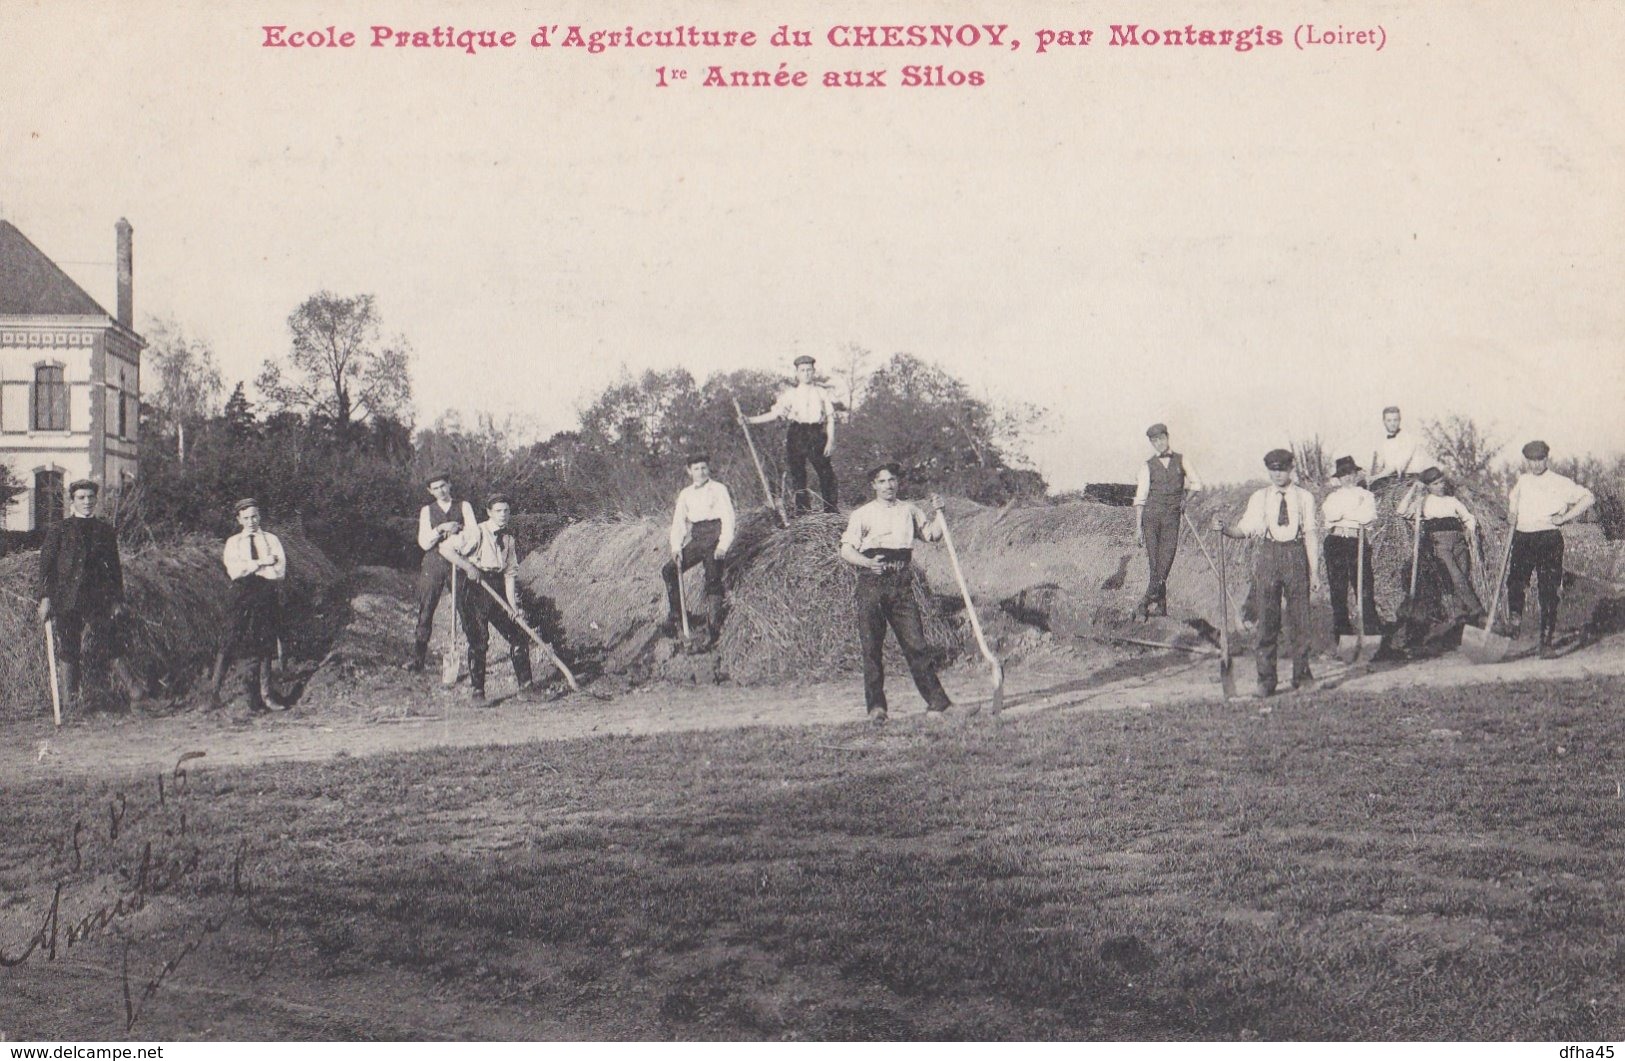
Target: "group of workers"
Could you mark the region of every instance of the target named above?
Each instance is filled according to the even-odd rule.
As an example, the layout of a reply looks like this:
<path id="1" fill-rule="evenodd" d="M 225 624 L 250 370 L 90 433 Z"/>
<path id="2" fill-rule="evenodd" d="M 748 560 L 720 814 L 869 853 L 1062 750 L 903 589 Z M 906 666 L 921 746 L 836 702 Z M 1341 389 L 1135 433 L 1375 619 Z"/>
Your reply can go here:
<path id="1" fill-rule="evenodd" d="M 1398 407 L 1384 410 L 1385 436 L 1374 449 L 1368 471 L 1349 456 L 1338 458 L 1324 502 L 1294 481 L 1294 454 L 1277 448 L 1263 457 L 1270 483 L 1252 494 L 1240 519 L 1213 518 L 1211 528 L 1229 538 L 1254 540 L 1252 599 L 1257 618 L 1257 696 L 1275 693 L 1279 655 L 1290 659 L 1293 689 L 1310 687 L 1309 597 L 1320 588 L 1323 550 L 1337 634 L 1380 631 L 1370 550 L 1360 546 L 1379 520 L 1379 498 L 1393 499 L 1398 516 L 1415 520 L 1449 585 L 1456 621 L 1477 624 L 1490 620 L 1471 580 L 1479 559 L 1477 522 L 1418 440 L 1403 431 Z M 414 643 L 406 670 L 423 671 L 439 602 L 450 589 L 454 621 L 466 637 L 470 697 L 484 701 L 490 626 L 505 637 L 520 694 L 536 689 L 517 587 L 518 561 L 510 498 L 500 492 L 487 497 L 483 522 L 468 501 L 455 498 L 451 476 L 437 472 L 425 481 L 431 499 L 419 512 L 417 541 L 421 551 Z M 839 546 L 840 559 L 855 569 L 857 622 L 868 717 L 879 723 L 888 717 L 882 651 L 886 629 L 892 628 L 931 718 L 952 706 L 937 675 L 914 590 L 912 552 L 916 542 L 943 538 L 942 499 L 932 494 L 927 511 L 899 497 L 903 469 L 888 461 L 869 470 L 873 499 L 851 512 Z M 134 702 L 148 698 L 144 685 L 124 662 L 119 621 L 124 609 L 122 574 L 114 528 L 94 517 L 98 484 L 80 479 L 69 487 L 69 513 L 47 531 L 40 555 L 38 616 L 52 631 L 69 703 L 80 697 L 84 637 L 98 634 L 113 674 Z M 229 619 L 209 683 L 209 702 L 218 706 L 225 674 L 235 659 L 246 660 L 245 693 L 254 713 L 278 709 L 270 664 L 280 651 L 279 585 L 287 578 L 288 558 L 277 536 L 262 529 L 260 503 L 250 496 L 234 504 L 239 530 L 223 546 L 222 563 L 230 580 Z M 1552 656 L 1563 565 L 1562 525 L 1580 517 L 1596 501 L 1590 491 L 1550 468 L 1547 443 L 1534 440 L 1523 447 L 1524 466 L 1507 500 L 1513 528 L 1507 586 L 1510 634 L 1517 636 L 1531 574 L 1539 578 L 1540 654 Z M 674 637 L 690 616 L 681 582 L 684 571 L 703 565 L 702 624 L 706 648 L 715 645 L 724 618 L 724 569 L 736 535 L 736 512 L 728 487 L 711 477 L 709 455 L 695 452 L 685 460 L 689 483 L 677 496 L 670 527 L 669 556 L 661 571 L 668 602 L 666 631 Z M 1189 494 L 1204 487 L 1188 459 L 1171 448 L 1167 425 L 1156 423 L 1146 432 L 1154 453 L 1138 471 L 1135 498 L 1137 542 L 1147 551 L 1148 586 L 1135 611 L 1138 618 L 1167 613 L 1166 593 Z M 817 472 L 823 509 L 836 512 L 834 403 L 815 379 L 815 359 L 803 355 L 795 360 L 797 384 L 783 392 L 768 413 L 740 419 L 747 425 L 787 419 L 786 453 L 800 514 L 811 510 L 806 463 Z"/>

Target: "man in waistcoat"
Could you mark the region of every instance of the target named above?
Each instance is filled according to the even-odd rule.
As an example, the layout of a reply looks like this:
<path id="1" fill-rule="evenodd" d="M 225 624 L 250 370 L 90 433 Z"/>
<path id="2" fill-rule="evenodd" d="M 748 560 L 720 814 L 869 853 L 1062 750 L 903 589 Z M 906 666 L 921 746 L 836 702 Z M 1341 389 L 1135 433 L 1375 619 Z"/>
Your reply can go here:
<path id="1" fill-rule="evenodd" d="M 1136 618 L 1146 618 L 1153 613 L 1166 616 L 1166 583 L 1176 555 L 1186 491 L 1203 489 L 1200 480 L 1182 454 L 1171 451 L 1167 425 L 1157 422 L 1145 432 L 1155 452 L 1139 469 L 1134 504 L 1136 512 L 1136 543 L 1147 551 L 1148 587 L 1135 611 Z"/>

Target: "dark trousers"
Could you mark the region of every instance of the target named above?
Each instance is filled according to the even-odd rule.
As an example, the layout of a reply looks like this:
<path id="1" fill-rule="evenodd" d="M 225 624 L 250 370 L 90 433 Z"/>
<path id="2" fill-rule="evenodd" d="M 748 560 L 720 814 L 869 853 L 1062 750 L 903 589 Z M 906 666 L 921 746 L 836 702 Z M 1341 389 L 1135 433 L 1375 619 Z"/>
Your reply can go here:
<path id="1" fill-rule="evenodd" d="M 434 618 L 442 593 L 448 586 L 452 565 L 435 550 L 430 550 L 423 555 L 416 592 L 417 604 L 417 619 L 415 633 L 415 654 L 419 664 L 424 659 L 432 634 Z M 453 599 L 454 615 L 460 608 L 459 600 Z"/>
<path id="2" fill-rule="evenodd" d="M 863 662 L 866 707 L 871 710 L 884 710 L 887 706 L 884 684 L 883 648 L 886 628 L 889 623 L 903 652 L 916 686 L 930 710 L 944 710 L 951 704 L 936 674 L 932 650 L 924 634 L 922 618 L 914 595 L 911 569 L 902 568 L 884 575 L 860 570 L 855 594 Z"/>
<path id="3" fill-rule="evenodd" d="M 791 422 L 786 437 L 786 457 L 788 470 L 795 493 L 795 503 L 798 514 L 809 512 L 812 502 L 807 489 L 808 477 L 806 465 L 809 460 L 817 474 L 825 513 L 837 512 L 837 489 L 835 475 L 830 458 L 823 453 L 827 442 L 827 430 L 824 424 L 805 424 Z"/>
<path id="4" fill-rule="evenodd" d="M 1331 535 L 1325 539 L 1324 546 L 1335 633 L 1339 636 L 1357 634 L 1350 620 L 1349 598 L 1357 590 L 1359 551 L 1357 538 Z M 1363 613 L 1365 634 L 1380 634 L 1380 619 L 1375 602 L 1372 560 L 1368 542 L 1363 568 Z"/>
<path id="5" fill-rule="evenodd" d="M 1456 618 L 1477 616 L 1483 613 L 1484 608 L 1471 581 L 1471 550 L 1464 531 L 1444 530 L 1429 532 L 1429 545 L 1435 558 L 1446 575 L 1457 604 Z"/>
<path id="6" fill-rule="evenodd" d="M 1182 508 L 1175 506 L 1162 506 L 1149 504 L 1143 507 L 1141 522 L 1148 562 L 1148 584 L 1145 601 L 1166 604 L 1166 583 L 1175 559 L 1179 539 Z"/>
<path id="7" fill-rule="evenodd" d="M 1541 614 L 1540 633 L 1543 641 L 1549 641 L 1555 633 L 1563 571 L 1564 541 L 1561 531 L 1555 529 L 1535 532 L 1515 532 L 1513 536 L 1507 592 L 1510 614 L 1520 618 L 1524 609 L 1526 589 L 1532 573 L 1538 576 L 1538 596 Z"/>
<path id="8" fill-rule="evenodd" d="M 121 658 L 123 649 L 120 626 L 107 611 L 98 609 L 90 612 L 75 610 L 53 614 L 58 659 L 76 668 L 82 660 L 86 633 L 102 648 L 102 655 L 111 660 Z"/>
<path id="9" fill-rule="evenodd" d="M 250 575 L 232 581 L 229 605 L 230 614 L 226 637 L 221 649 L 227 663 L 237 658 L 264 659 L 274 657 L 279 633 L 280 607 L 278 587 L 274 581 Z"/>
<path id="10" fill-rule="evenodd" d="M 460 589 L 460 611 L 468 646 L 468 659 L 471 689 L 483 692 L 485 687 L 486 665 L 490 626 L 494 626 L 509 645 L 516 680 L 521 688 L 531 683 L 532 677 L 529 654 L 529 637 L 485 589 L 471 585 Z M 505 590 L 502 572 L 482 572 L 481 582 L 502 596 Z"/>
<path id="11" fill-rule="evenodd" d="M 1272 690 L 1277 682 L 1277 650 L 1291 658 L 1294 680 L 1309 676 L 1309 584 L 1307 555 L 1303 541 L 1275 542 L 1266 539 L 1259 543 L 1255 561 L 1253 585 L 1259 609 L 1258 639 L 1256 649 L 1256 665 L 1260 684 Z M 1285 613 L 1285 632 L 1283 637 L 1283 606 Z"/>
<path id="12" fill-rule="evenodd" d="M 678 580 L 681 572 L 685 572 L 697 564 L 705 565 L 704 592 L 708 606 L 719 607 L 723 596 L 724 561 L 715 557 L 716 547 L 720 540 L 720 521 L 710 520 L 692 524 L 689 541 L 681 552 L 681 568 L 669 559 L 661 570 L 666 585 L 670 616 L 678 616 L 680 611 Z"/>

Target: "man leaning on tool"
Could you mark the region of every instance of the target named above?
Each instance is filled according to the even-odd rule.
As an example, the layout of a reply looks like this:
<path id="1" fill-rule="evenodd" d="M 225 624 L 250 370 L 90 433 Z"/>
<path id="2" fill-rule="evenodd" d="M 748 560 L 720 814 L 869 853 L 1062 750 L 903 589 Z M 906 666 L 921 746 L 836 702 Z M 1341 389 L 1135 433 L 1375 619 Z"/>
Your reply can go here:
<path id="1" fill-rule="evenodd" d="M 508 644 L 517 687 L 522 695 L 533 688 L 528 635 L 491 594 L 499 594 L 517 614 L 519 610 L 517 542 L 509 526 L 512 504 L 507 494 L 495 493 L 486 501 L 488 520 L 465 527 L 459 536 L 450 561 L 467 573 L 469 582 L 460 592 L 460 613 L 466 635 L 471 699 L 477 702 L 484 701 L 490 626 L 494 626 Z"/>
<path id="2" fill-rule="evenodd" d="M 1146 434 L 1155 452 L 1139 469 L 1134 502 L 1136 513 L 1136 542 L 1147 552 L 1148 584 L 1144 597 L 1134 611 L 1137 618 L 1147 618 L 1153 613 L 1166 616 L 1166 585 L 1177 551 L 1186 492 L 1204 489 L 1200 479 L 1182 454 L 1171 451 L 1166 424 L 1158 423 L 1147 429 Z"/>
<path id="3" fill-rule="evenodd" d="M 1422 532 L 1434 559 L 1447 575 L 1455 602 L 1455 613 L 1446 613 L 1446 623 L 1464 622 L 1476 626 L 1483 622 L 1484 608 L 1472 583 L 1471 572 L 1477 553 L 1477 520 L 1460 499 L 1447 493 L 1451 483 L 1440 468 L 1432 465 L 1424 470 L 1404 496 L 1396 510 L 1401 517 L 1422 519 Z"/>
<path id="4" fill-rule="evenodd" d="M 1253 584 L 1260 608 L 1256 654 L 1259 698 L 1274 694 L 1278 681 L 1277 656 L 1282 640 L 1283 602 L 1285 613 L 1285 650 L 1292 662 L 1292 688 L 1313 689 L 1314 679 L 1309 667 L 1310 639 L 1310 595 L 1320 588 L 1320 540 L 1314 495 L 1292 482 L 1293 455 L 1286 449 L 1274 449 L 1263 458 L 1271 483 L 1251 496 L 1243 516 L 1232 528 L 1221 517 L 1214 517 L 1212 528 L 1232 539 L 1255 539 L 1259 544 L 1254 561 Z"/>
<path id="5" fill-rule="evenodd" d="M 83 646 L 86 634 L 99 641 L 115 675 L 133 703 L 147 700 L 146 690 L 122 658 L 121 619 L 125 610 L 123 577 L 115 530 L 110 524 L 93 516 L 100 490 L 96 482 L 82 478 L 69 487 L 70 513 L 47 529 L 40 552 L 37 587 L 39 596 L 38 617 L 42 623 L 54 622 L 63 685 L 70 705 L 78 706 L 81 691 Z"/>
<path id="6" fill-rule="evenodd" d="M 894 631 L 917 688 L 926 701 L 928 717 L 939 717 L 952 705 L 938 677 L 913 589 L 911 562 L 914 541 L 939 541 L 943 538 L 942 499 L 932 494 L 930 519 L 915 505 L 898 499 L 901 476 L 901 465 L 889 463 L 874 468 L 869 475 L 876 499 L 853 511 L 841 539 L 840 558 L 858 569 L 856 598 L 867 711 L 870 721 L 883 724 L 887 717 L 887 701 L 884 688 L 883 645 L 888 623 Z"/>
<path id="7" fill-rule="evenodd" d="M 419 672 L 424 669 L 427 650 L 432 634 L 435 613 L 442 594 L 449 582 L 452 563 L 443 553 L 443 547 L 477 522 L 472 506 L 468 502 L 454 500 L 451 477 L 443 472 L 428 476 L 426 485 L 432 501 L 420 510 L 417 539 L 422 555 L 417 591 L 417 611 L 413 655 L 404 666 L 408 671 Z M 454 596 L 452 610 L 453 622 L 457 621 L 459 602 Z"/>
<path id="8" fill-rule="evenodd" d="M 722 622 L 724 562 L 735 538 L 736 514 L 729 490 L 724 484 L 710 478 L 709 454 L 698 453 L 687 457 L 686 468 L 691 483 L 678 494 L 674 509 L 669 542 L 671 559 L 661 568 L 668 599 L 667 631 L 674 635 L 681 625 L 679 580 L 682 573 L 697 564 L 704 564 L 704 593 L 707 615 L 707 647 L 715 646 Z"/>
<path id="9" fill-rule="evenodd" d="M 1337 458 L 1333 478 L 1335 487 L 1322 502 L 1321 514 L 1326 533 L 1324 548 L 1335 634 L 1340 637 L 1355 635 L 1348 604 L 1351 593 L 1363 582 L 1362 599 L 1357 605 L 1363 612 L 1363 633 L 1380 634 L 1380 621 L 1375 600 L 1370 531 L 1378 516 L 1374 494 L 1360 485 L 1361 470 L 1351 456 Z M 1359 536 L 1362 529 L 1368 533 L 1362 572 L 1356 568 L 1359 563 Z"/>
<path id="10" fill-rule="evenodd" d="M 240 531 L 227 540 L 222 551 L 222 562 L 231 581 L 226 637 L 217 653 L 211 681 L 210 706 L 218 707 L 225 674 L 235 656 L 250 661 L 244 681 L 250 710 L 259 713 L 281 706 L 270 692 L 270 660 L 275 656 L 280 616 L 279 587 L 286 580 L 287 558 L 278 537 L 262 530 L 260 504 L 252 497 L 239 500 L 234 507 Z"/>
<path id="11" fill-rule="evenodd" d="M 787 421 L 786 462 L 794 489 L 797 514 L 810 511 L 811 503 L 807 488 L 808 480 L 806 464 L 810 460 L 817 474 L 825 513 L 837 512 L 837 484 L 831 460 L 835 444 L 835 408 L 827 389 L 814 383 L 815 359 L 803 354 L 793 361 L 798 384 L 781 392 L 773 407 L 766 413 L 745 419 L 748 424 L 763 424 L 779 418 Z"/>
<path id="12" fill-rule="evenodd" d="M 1515 524 L 1511 550 L 1507 591 L 1511 632 L 1515 637 L 1520 631 L 1527 587 L 1532 572 L 1537 576 L 1540 613 L 1540 652 L 1543 659 L 1556 656 L 1554 642 L 1564 563 L 1564 541 L 1560 527 L 1577 519 L 1595 503 L 1593 492 L 1549 468 L 1550 447 L 1538 439 L 1523 446 L 1524 468 L 1509 495 L 1508 507 Z"/>

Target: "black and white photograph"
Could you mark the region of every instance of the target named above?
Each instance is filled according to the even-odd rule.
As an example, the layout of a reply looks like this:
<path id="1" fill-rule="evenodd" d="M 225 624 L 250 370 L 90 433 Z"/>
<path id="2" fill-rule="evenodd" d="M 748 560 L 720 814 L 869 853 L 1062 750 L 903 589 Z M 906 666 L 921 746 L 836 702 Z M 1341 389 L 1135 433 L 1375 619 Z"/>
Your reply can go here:
<path id="1" fill-rule="evenodd" d="M 186 1043 L 1081 1042 L 1116 1044 L 1542 1044 L 1539 1057 L 1611 1059 L 1625 1028 L 1625 10 L 1609 1 L 1255 0 L 758 2 L 525 0 L 0 0 L 0 1037 L 13 1057 L 187 1057 Z"/>

